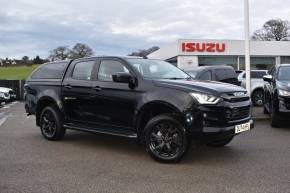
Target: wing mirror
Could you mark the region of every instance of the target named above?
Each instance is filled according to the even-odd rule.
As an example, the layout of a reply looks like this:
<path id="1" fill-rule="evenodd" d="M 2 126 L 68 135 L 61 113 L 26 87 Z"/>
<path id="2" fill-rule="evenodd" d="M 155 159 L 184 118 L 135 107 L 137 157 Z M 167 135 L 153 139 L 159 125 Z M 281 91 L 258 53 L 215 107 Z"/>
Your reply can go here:
<path id="1" fill-rule="evenodd" d="M 137 79 L 130 74 L 125 72 L 118 72 L 120 73 L 116 73 L 112 75 L 112 78 L 114 82 L 123 83 L 128 83 L 129 87 L 129 88 L 134 89 L 137 85 Z"/>
<path id="2" fill-rule="evenodd" d="M 267 82 L 272 82 L 273 78 L 272 75 L 265 75 L 264 77 L 263 75 L 263 80 Z"/>

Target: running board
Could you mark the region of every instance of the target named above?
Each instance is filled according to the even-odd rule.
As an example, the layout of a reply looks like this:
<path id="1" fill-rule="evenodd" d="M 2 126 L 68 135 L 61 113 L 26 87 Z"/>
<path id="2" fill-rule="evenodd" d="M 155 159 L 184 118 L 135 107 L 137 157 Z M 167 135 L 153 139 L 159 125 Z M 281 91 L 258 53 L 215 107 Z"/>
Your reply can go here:
<path id="1" fill-rule="evenodd" d="M 137 138 L 137 134 L 132 132 L 127 132 L 121 131 L 123 132 L 117 132 L 113 130 L 102 129 L 98 128 L 86 128 L 73 125 L 69 125 L 65 124 L 64 125 L 65 128 L 75 130 L 87 132 L 96 133 L 111 135 L 123 137 L 136 139 Z"/>

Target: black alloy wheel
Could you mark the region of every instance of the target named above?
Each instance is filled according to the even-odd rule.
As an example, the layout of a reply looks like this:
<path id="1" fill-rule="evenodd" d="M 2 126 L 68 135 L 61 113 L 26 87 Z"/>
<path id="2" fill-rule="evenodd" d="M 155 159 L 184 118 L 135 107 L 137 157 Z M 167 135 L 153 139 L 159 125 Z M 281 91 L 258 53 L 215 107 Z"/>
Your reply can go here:
<path id="1" fill-rule="evenodd" d="M 43 109 L 40 116 L 40 126 L 41 132 L 44 137 L 45 138 L 49 140 L 59 140 L 63 138 L 65 134 L 65 130 L 62 125 L 62 121 L 60 112 L 59 111 L 56 107 L 50 106 L 48 106 Z"/>
<path id="2" fill-rule="evenodd" d="M 49 110 L 45 110 L 42 115 L 41 120 L 41 129 L 44 135 L 48 138 L 49 138 L 53 137 L 56 131 L 56 120 L 51 111 Z"/>
<path id="3" fill-rule="evenodd" d="M 186 131 L 178 121 L 171 117 L 166 115 L 159 115 L 151 120 L 147 125 L 145 129 L 146 134 L 145 135 L 146 149 L 155 160 L 162 162 L 176 162 L 180 160 L 184 154 L 187 149 L 187 138 Z"/>
<path id="4" fill-rule="evenodd" d="M 254 91 L 252 95 L 252 99 L 254 106 L 262 106 L 264 102 L 264 94 L 263 90 L 259 89 L 259 90 Z"/>

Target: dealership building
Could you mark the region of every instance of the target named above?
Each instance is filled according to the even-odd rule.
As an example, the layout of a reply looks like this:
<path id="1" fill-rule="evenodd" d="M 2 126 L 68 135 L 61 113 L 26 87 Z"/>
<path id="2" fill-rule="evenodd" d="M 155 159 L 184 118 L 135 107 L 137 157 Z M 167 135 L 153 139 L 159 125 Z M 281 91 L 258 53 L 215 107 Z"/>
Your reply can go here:
<path id="1" fill-rule="evenodd" d="M 217 40 L 195 39 L 180 39 L 175 42 L 152 53 L 147 57 L 153 59 L 159 59 L 167 61 L 183 69 L 191 69 L 198 66 L 211 65 L 230 65 L 237 69 L 243 70 L 245 66 L 245 48 L 243 40 Z M 270 69 L 273 65 L 290 63 L 290 41 L 250 41 L 251 69 Z"/>

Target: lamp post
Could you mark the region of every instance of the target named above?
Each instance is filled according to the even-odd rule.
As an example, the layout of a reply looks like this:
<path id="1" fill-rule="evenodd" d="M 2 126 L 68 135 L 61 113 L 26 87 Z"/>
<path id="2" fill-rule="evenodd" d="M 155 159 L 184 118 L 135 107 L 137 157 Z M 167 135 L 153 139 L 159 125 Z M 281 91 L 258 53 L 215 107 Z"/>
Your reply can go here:
<path id="1" fill-rule="evenodd" d="M 245 63 L 246 81 L 246 89 L 249 95 L 251 92 L 251 82 L 250 65 L 250 46 L 249 29 L 249 0 L 244 0 L 244 21 L 245 39 Z"/>

